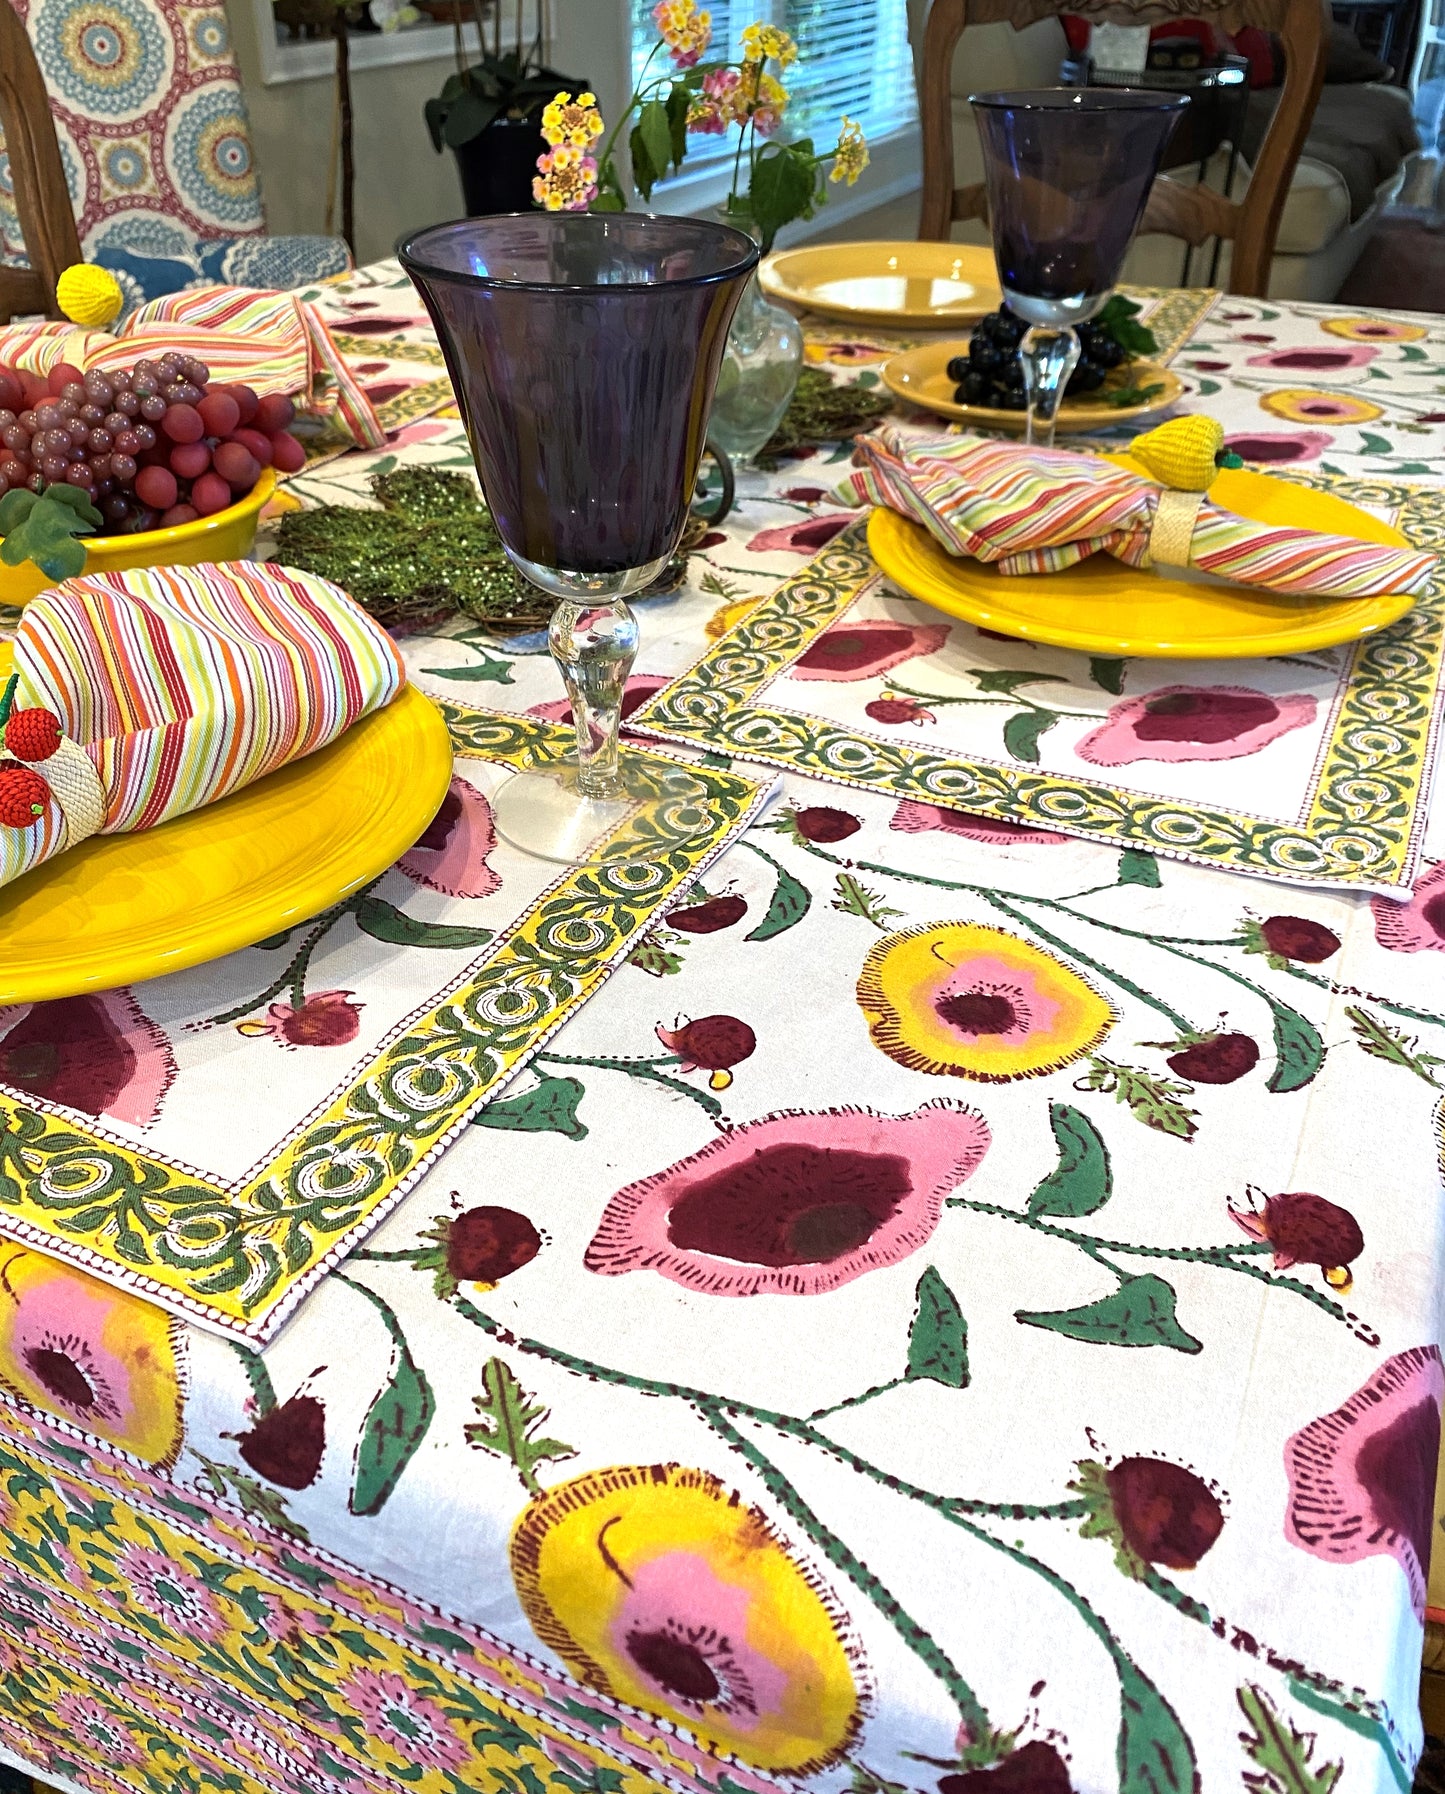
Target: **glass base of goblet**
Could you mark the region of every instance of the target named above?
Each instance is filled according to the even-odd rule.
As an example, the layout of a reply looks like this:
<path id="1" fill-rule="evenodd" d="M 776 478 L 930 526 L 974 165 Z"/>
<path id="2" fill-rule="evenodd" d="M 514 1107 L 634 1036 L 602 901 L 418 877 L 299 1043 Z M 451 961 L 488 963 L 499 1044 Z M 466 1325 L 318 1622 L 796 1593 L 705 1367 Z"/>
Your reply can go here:
<path id="1" fill-rule="evenodd" d="M 571 759 L 516 774 L 500 787 L 491 803 L 497 833 L 514 848 L 555 863 L 573 865 L 607 865 L 659 858 L 710 836 L 718 821 L 704 783 L 682 766 L 672 767 L 654 757 L 630 753 L 623 747 L 618 759 L 620 794 L 601 798 L 581 791 L 577 763 Z"/>

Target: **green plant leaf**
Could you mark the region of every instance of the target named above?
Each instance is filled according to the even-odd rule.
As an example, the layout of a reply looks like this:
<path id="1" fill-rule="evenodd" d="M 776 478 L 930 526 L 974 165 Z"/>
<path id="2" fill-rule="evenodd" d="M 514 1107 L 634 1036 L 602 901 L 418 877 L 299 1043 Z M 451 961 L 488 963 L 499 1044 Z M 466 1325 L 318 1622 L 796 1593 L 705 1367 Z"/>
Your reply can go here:
<path id="1" fill-rule="evenodd" d="M 1013 758 L 1033 764 L 1040 760 L 1038 741 L 1059 719 L 1056 713 L 1043 709 L 1031 709 L 1010 717 L 1004 726 L 1003 739 L 1006 750 Z"/>
<path id="2" fill-rule="evenodd" d="M 657 168 L 653 161 L 648 141 L 640 124 L 634 126 L 629 136 L 629 149 L 633 184 L 643 201 L 649 200 L 653 189 L 665 170 Z"/>
<path id="3" fill-rule="evenodd" d="M 967 1349 L 967 1327 L 959 1303 L 937 1270 L 930 1265 L 923 1272 L 916 1289 L 917 1309 L 910 1329 L 905 1380 L 930 1380 L 955 1389 L 967 1388 L 970 1378 Z"/>
<path id="4" fill-rule="evenodd" d="M 487 656 L 480 662 L 451 667 L 420 669 L 425 673 L 435 677 L 462 682 L 489 682 L 507 685 L 515 683 L 512 674 L 512 663 L 495 657 Z"/>
<path id="5" fill-rule="evenodd" d="M 577 1456 L 575 1449 L 557 1440 L 533 1435 L 549 1418 L 549 1409 L 526 1393 L 504 1361 L 494 1355 L 483 1367 L 484 1395 L 473 1398 L 473 1404 L 484 1419 L 463 1429 L 469 1445 L 510 1460 L 530 1496 L 540 1496 L 543 1491 L 534 1471 L 541 1462 L 565 1460 Z"/>
<path id="6" fill-rule="evenodd" d="M 425 1374 L 415 1362 L 392 1317 L 389 1324 L 395 1350 L 390 1374 L 367 1414 L 357 1446 L 349 1508 L 354 1515 L 364 1517 L 376 1514 L 385 1505 L 406 1467 L 427 1433 L 435 1412 L 435 1398 Z"/>
<path id="7" fill-rule="evenodd" d="M 766 913 L 757 926 L 744 937 L 748 941 L 764 941 L 775 937 L 800 922 L 807 913 L 810 905 L 810 894 L 800 881 L 776 862 L 777 881 L 772 899 Z"/>
<path id="8" fill-rule="evenodd" d="M 810 144 L 805 152 L 800 144 L 784 145 L 770 144 L 754 159 L 749 186 L 748 206 L 761 235 L 763 253 L 768 253 L 778 230 L 795 219 L 810 216 L 813 209 L 814 183 L 814 161 Z"/>
<path id="9" fill-rule="evenodd" d="M 1056 1102 L 1050 1104 L 1049 1121 L 1058 1149 L 1058 1166 L 1039 1183 L 1028 1200 L 1028 1215 L 1076 1218 L 1094 1213 L 1108 1201 L 1112 1193 L 1112 1168 L 1105 1143 L 1090 1120 L 1073 1106 Z"/>
<path id="10" fill-rule="evenodd" d="M 1089 661 L 1090 677 L 1099 687 L 1116 696 L 1122 695 L 1124 677 L 1127 661 L 1119 657 L 1091 656 Z"/>
<path id="11" fill-rule="evenodd" d="M 7 492 L 0 500 L 0 535 L 5 535 L 19 526 L 25 519 L 38 501 L 37 495 L 26 488 L 22 487 Z"/>
<path id="12" fill-rule="evenodd" d="M 103 519 L 79 490 L 62 482 L 47 488 L 43 495 L 15 492 L 0 502 L 17 521 L 11 523 L 0 542 L 0 561 L 15 567 L 28 558 L 54 581 L 76 576 L 84 570 L 87 550 L 75 537 L 90 534 Z M 28 504 L 9 504 L 11 500 L 29 500 Z"/>
<path id="13" fill-rule="evenodd" d="M 1067 1311 L 1016 1311 L 1016 1321 L 1058 1333 L 1082 1342 L 1131 1347 L 1163 1346 L 1190 1354 L 1201 1352 L 1203 1344 L 1183 1330 L 1176 1319 L 1174 1288 L 1156 1275 L 1150 1273 L 1122 1278 L 1119 1289 L 1095 1302 Z"/>
<path id="14" fill-rule="evenodd" d="M 1120 1689 L 1120 1725 L 1116 1748 L 1119 1794 L 1192 1794 L 1201 1784 L 1193 1748 L 1175 1712 L 1151 1680 L 1117 1647 L 1112 1653 Z"/>
<path id="15" fill-rule="evenodd" d="M 474 139 L 487 129 L 504 110 L 504 102 L 499 98 L 484 96 L 469 84 L 448 108 L 442 129 L 443 141 L 450 147 L 455 148 Z"/>
<path id="16" fill-rule="evenodd" d="M 449 97 L 444 89 L 442 95 L 427 100 L 424 104 L 424 116 L 428 131 L 435 150 L 439 153 L 445 148 L 443 129 L 449 109 L 447 102 Z"/>
<path id="17" fill-rule="evenodd" d="M 1323 1066 L 1325 1053 L 1323 1041 L 1317 1029 L 1301 1014 L 1278 1000 L 1270 999 L 1273 1022 L 1276 1065 L 1267 1083 L 1267 1090 L 1277 1093 L 1294 1091 L 1310 1083 Z"/>
<path id="18" fill-rule="evenodd" d="M 1117 880 L 1120 886 L 1133 885 L 1153 889 L 1161 888 L 1161 877 L 1157 860 L 1152 854 L 1137 849 L 1127 849 L 1121 852 Z"/>
<path id="19" fill-rule="evenodd" d="M 666 110 L 671 136 L 671 159 L 674 167 L 680 169 L 687 152 L 687 120 L 692 98 L 688 83 L 677 81 L 670 90 L 666 102 Z"/>
<path id="20" fill-rule="evenodd" d="M 1260 1794 L 1330 1794 L 1343 1771 L 1342 1761 L 1322 1763 L 1317 1769 L 1311 1762 L 1317 1735 L 1298 1731 L 1275 1707 L 1264 1689 L 1247 1683 L 1238 1689 L 1235 1697 L 1250 1729 L 1240 1737 L 1246 1753 L 1258 1767 L 1255 1772 L 1246 1771 L 1243 1776 L 1246 1786 Z"/>
<path id="21" fill-rule="evenodd" d="M 372 938 L 392 944 L 417 947 L 458 949 L 485 945 L 494 938 L 494 930 L 456 925 L 424 922 L 408 916 L 388 902 L 371 894 L 361 901 L 355 913 L 358 927 Z"/>
<path id="22" fill-rule="evenodd" d="M 103 521 L 102 513 L 92 504 L 81 489 L 65 481 L 49 483 L 43 495 L 44 501 L 59 504 L 74 512 L 90 525 L 92 530 L 99 528 Z"/>
<path id="23" fill-rule="evenodd" d="M 538 1083 L 525 1093 L 487 1104 L 472 1117 L 472 1125 L 502 1130 L 534 1133 L 555 1132 L 574 1140 L 584 1139 L 589 1131 L 576 1113 L 586 1088 L 574 1077 L 538 1074 Z"/>
<path id="24" fill-rule="evenodd" d="M 646 143 L 649 160 L 660 176 L 666 173 L 673 159 L 673 133 L 672 122 L 666 103 L 650 99 L 640 109 L 637 128 Z"/>
<path id="25" fill-rule="evenodd" d="M 968 668 L 966 673 L 976 681 L 979 692 L 1013 694 L 1020 685 L 1046 682 L 1067 683 L 1063 676 L 1023 670 Z"/>

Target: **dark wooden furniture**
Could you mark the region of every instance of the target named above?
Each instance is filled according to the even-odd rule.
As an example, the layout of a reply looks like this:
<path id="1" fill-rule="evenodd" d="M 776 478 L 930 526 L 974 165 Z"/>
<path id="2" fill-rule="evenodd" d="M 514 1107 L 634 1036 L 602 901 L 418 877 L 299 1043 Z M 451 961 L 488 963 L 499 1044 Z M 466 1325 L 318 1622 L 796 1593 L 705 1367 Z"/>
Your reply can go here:
<path id="1" fill-rule="evenodd" d="M 44 82 L 25 28 L 7 0 L 0 0 L 0 118 L 14 186 L 14 198 L 29 267 L 0 266 L 0 323 L 19 315 L 40 313 L 59 318 L 54 288 L 61 271 L 83 259 Z"/>
<path id="2" fill-rule="evenodd" d="M 955 189 L 952 108 L 954 52 L 966 24 L 1006 22 L 1017 28 L 1069 11 L 1093 20 L 1128 25 L 1158 24 L 1196 15 L 1229 31 L 1252 25 L 1278 34 L 1287 67 L 1281 98 L 1257 158 L 1246 197 L 1239 204 L 1209 189 L 1161 179 L 1153 187 L 1142 230 L 1181 237 L 1194 246 L 1216 236 L 1233 239 L 1230 292 L 1264 297 L 1280 216 L 1323 82 L 1328 16 L 1325 0 L 1197 0 L 1186 8 L 1179 0 L 933 0 L 927 19 L 920 68 L 924 179 L 919 235 L 923 240 L 947 240 L 954 221 L 986 217 L 986 193 L 982 183 Z"/>

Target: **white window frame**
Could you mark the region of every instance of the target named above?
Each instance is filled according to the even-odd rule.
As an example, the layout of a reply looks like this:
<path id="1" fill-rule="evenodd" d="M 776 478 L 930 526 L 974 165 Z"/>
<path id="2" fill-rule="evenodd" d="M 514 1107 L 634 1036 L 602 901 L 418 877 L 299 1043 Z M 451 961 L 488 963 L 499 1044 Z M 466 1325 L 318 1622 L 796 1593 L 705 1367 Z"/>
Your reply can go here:
<path id="1" fill-rule="evenodd" d="M 249 0 L 254 12 L 263 85 L 272 86 L 331 76 L 336 68 L 334 39 L 292 39 L 280 35 L 270 0 Z M 391 32 L 359 32 L 350 34 L 350 65 L 355 72 L 426 61 L 454 61 L 455 35 L 453 26 L 424 20 Z M 475 58 L 480 50 L 477 24 L 468 22 L 461 30 L 466 57 Z M 528 1 L 526 30 L 535 32 L 535 6 Z M 504 20 L 504 45 L 510 39 L 509 21 Z"/>

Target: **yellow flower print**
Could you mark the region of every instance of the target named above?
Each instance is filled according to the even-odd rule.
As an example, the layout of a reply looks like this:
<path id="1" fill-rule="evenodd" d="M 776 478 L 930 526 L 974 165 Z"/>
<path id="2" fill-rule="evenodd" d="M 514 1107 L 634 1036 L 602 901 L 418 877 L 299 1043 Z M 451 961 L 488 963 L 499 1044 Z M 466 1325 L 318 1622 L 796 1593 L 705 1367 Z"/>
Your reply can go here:
<path id="1" fill-rule="evenodd" d="M 705 632 L 710 640 L 719 640 L 746 616 L 756 609 L 762 601 L 761 596 L 730 600 L 713 612 L 705 626 Z"/>
<path id="2" fill-rule="evenodd" d="M 1363 317 L 1345 317 L 1320 320 L 1322 329 L 1331 334 L 1351 340 L 1369 342 L 1412 342 L 1427 337 L 1428 327 L 1379 318 Z"/>
<path id="3" fill-rule="evenodd" d="M 759 61 L 771 58 L 776 60 L 782 68 L 787 68 L 798 56 L 798 45 L 787 32 L 776 26 L 762 23 L 755 23 L 745 28 L 742 37 L 744 58 L 748 61 Z"/>
<path id="4" fill-rule="evenodd" d="M 1367 423 L 1383 416 L 1382 406 L 1348 393 L 1309 389 L 1282 389 L 1263 394 L 1259 401 L 1262 408 L 1273 415 L 1294 421 L 1323 424 L 1327 427 Z"/>
<path id="5" fill-rule="evenodd" d="M 168 1467 L 178 1453 L 182 1436 L 182 1395 L 177 1326 L 165 1312 L 132 1295 L 116 1291 L 79 1270 L 7 1241 L 0 1240 L 0 1384 L 24 1401 L 154 1465 Z"/>
<path id="6" fill-rule="evenodd" d="M 684 1726 L 713 1750 L 729 1752 L 752 1766 L 789 1775 L 807 1775 L 839 1759 L 861 1724 L 863 1663 L 834 1597 L 812 1573 L 798 1564 L 766 1518 L 708 1472 L 671 1465 L 611 1467 L 562 1484 L 523 1511 L 511 1542 L 511 1574 L 533 1631 L 590 1687 Z"/>
<path id="7" fill-rule="evenodd" d="M 1002 929 L 977 924 L 947 923 L 921 926 L 884 937 L 867 955 L 857 988 L 857 1001 L 867 1017 L 873 1043 L 891 1058 L 915 1071 L 997 1082 L 1050 1073 L 1098 1047 L 1116 1018 L 1112 1005 L 1076 971 L 1049 952 Z"/>

